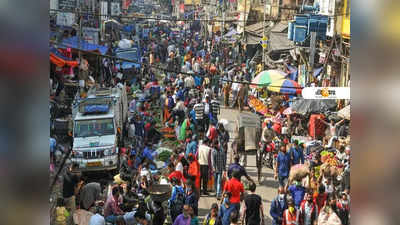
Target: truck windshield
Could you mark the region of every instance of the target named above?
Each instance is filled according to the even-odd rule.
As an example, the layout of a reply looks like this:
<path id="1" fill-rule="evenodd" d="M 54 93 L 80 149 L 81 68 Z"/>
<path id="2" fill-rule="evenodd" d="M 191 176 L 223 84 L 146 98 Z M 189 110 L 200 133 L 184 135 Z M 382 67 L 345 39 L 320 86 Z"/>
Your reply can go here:
<path id="1" fill-rule="evenodd" d="M 94 120 L 85 120 L 77 121 L 75 122 L 74 133 L 74 137 L 84 137 L 97 136 L 112 135 L 115 133 L 114 128 L 113 119 L 98 119 Z"/>

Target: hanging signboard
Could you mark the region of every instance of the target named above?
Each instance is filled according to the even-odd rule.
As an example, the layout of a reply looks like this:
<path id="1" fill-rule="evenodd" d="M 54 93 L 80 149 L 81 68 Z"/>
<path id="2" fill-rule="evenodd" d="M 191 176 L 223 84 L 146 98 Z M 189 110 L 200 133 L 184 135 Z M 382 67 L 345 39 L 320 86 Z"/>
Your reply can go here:
<path id="1" fill-rule="evenodd" d="M 58 10 L 58 1 L 56 0 L 50 0 L 50 10 Z M 50 13 L 55 13 L 52 11 L 50 11 Z"/>
<path id="2" fill-rule="evenodd" d="M 77 8 L 77 4 L 76 0 L 59 0 L 58 3 L 58 7 L 61 11 L 61 9 L 66 10 L 73 10 Z"/>
<path id="3" fill-rule="evenodd" d="M 108 3 L 107 1 L 104 1 L 100 2 L 100 13 L 102 16 L 101 16 L 101 20 L 103 21 L 107 20 L 107 16 L 103 16 L 103 15 L 108 15 Z"/>
<path id="4" fill-rule="evenodd" d="M 76 14 L 72 13 L 59 12 L 57 15 L 56 24 L 60 26 L 72 26 L 75 22 L 75 15 Z"/>
<path id="5" fill-rule="evenodd" d="M 120 6 L 119 2 L 112 2 L 111 5 L 111 15 L 114 16 L 119 16 L 121 13 Z"/>
<path id="6" fill-rule="evenodd" d="M 96 44 L 97 45 L 99 41 L 99 29 L 90 27 L 83 27 L 82 29 L 82 33 L 83 39 L 87 42 L 92 44 Z"/>
<path id="7" fill-rule="evenodd" d="M 241 21 L 238 25 L 237 28 L 238 33 L 242 33 L 244 30 L 244 25 L 245 25 L 244 21 L 247 21 L 247 18 L 249 14 L 251 6 L 251 0 L 238 0 L 238 7 L 237 11 L 240 12 L 239 17 L 238 15 L 238 20 Z"/>

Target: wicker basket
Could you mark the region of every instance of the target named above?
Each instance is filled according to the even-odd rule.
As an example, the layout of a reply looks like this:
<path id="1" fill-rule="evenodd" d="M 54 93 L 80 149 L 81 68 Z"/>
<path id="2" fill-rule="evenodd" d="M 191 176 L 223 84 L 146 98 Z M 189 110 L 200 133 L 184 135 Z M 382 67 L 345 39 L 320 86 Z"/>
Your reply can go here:
<path id="1" fill-rule="evenodd" d="M 169 184 L 154 184 L 149 188 L 149 192 L 152 200 L 155 201 L 163 202 L 168 200 L 170 198 L 171 194 L 171 188 Z"/>

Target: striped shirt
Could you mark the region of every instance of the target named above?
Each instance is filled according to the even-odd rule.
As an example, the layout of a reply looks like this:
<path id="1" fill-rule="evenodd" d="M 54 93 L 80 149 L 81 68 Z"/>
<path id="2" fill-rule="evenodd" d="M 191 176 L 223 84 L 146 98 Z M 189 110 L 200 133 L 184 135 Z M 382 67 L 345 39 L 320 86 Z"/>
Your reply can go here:
<path id="1" fill-rule="evenodd" d="M 219 101 L 215 100 L 212 100 L 211 103 L 211 107 L 213 115 L 219 115 L 220 113 L 220 105 Z"/>
<path id="2" fill-rule="evenodd" d="M 197 89 L 193 88 L 189 90 L 189 97 L 192 98 L 198 98 L 200 94 L 200 91 Z"/>
<path id="3" fill-rule="evenodd" d="M 204 116 L 204 108 L 205 108 L 203 103 L 198 103 L 196 104 L 195 104 L 193 108 L 195 112 L 196 118 L 196 120 L 202 120 Z"/>

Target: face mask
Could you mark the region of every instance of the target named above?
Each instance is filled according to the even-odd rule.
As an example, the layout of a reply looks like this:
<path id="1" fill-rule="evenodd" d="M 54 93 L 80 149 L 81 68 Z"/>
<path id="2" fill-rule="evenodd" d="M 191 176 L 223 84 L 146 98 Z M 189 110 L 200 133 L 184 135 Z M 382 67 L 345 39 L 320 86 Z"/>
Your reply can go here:
<path id="1" fill-rule="evenodd" d="M 293 209 L 295 208 L 291 206 L 288 208 L 290 213 L 293 213 L 295 209 Z"/>
<path id="2" fill-rule="evenodd" d="M 348 204 L 348 200 L 341 200 L 341 202 L 343 205 L 347 205 Z"/>
<path id="3" fill-rule="evenodd" d="M 285 195 L 283 194 L 279 194 L 279 198 L 282 199 L 283 199 Z"/>

